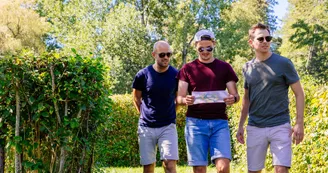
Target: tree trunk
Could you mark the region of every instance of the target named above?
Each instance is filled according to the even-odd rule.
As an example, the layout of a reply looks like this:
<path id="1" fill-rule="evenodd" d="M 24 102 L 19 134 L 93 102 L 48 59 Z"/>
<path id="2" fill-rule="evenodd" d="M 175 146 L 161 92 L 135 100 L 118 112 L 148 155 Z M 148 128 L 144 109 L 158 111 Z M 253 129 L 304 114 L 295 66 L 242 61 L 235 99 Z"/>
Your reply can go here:
<path id="1" fill-rule="evenodd" d="M 94 161 L 94 145 L 93 143 L 92 148 L 91 154 L 88 160 L 88 162 L 87 173 L 91 173 L 92 171 L 92 169 Z"/>
<path id="2" fill-rule="evenodd" d="M 84 172 L 83 170 L 85 157 L 86 150 L 85 152 L 86 148 L 85 145 L 87 144 L 84 144 L 83 151 L 82 152 L 82 156 L 79 163 L 78 173 Z"/>
<path id="3" fill-rule="evenodd" d="M 0 173 L 4 173 L 5 161 L 5 139 L 0 139 Z"/>
<path id="4" fill-rule="evenodd" d="M 310 69 L 309 69 L 312 58 L 313 59 L 315 52 L 315 45 L 316 39 L 313 39 L 313 43 L 312 44 L 309 48 L 309 52 L 306 64 L 306 70 L 309 72 Z M 313 33 L 316 34 L 317 32 L 317 30 L 316 27 Z"/>
<path id="5" fill-rule="evenodd" d="M 16 83 L 15 91 L 16 95 L 16 116 L 15 133 L 15 138 L 20 137 L 20 106 L 20 102 L 19 89 L 18 91 L 19 85 L 17 80 Z M 19 152 L 18 153 L 17 148 L 16 146 L 15 155 L 15 173 L 21 173 L 22 171 L 21 156 Z M 17 143 L 16 145 L 18 145 Z"/>
<path id="6" fill-rule="evenodd" d="M 51 157 L 50 168 L 49 172 L 52 173 L 54 172 L 54 168 L 56 160 L 57 157 L 56 152 L 54 148 L 52 148 L 51 151 L 52 152 Z M 53 145 L 53 142 L 50 143 Z"/>
<path id="7" fill-rule="evenodd" d="M 58 124 L 61 125 L 61 119 L 60 117 L 58 105 L 56 100 L 55 99 L 55 91 L 56 87 L 55 82 L 54 70 L 54 66 L 52 64 L 50 67 L 50 71 L 52 79 L 52 94 L 53 100 L 55 111 L 57 118 Z"/>
<path id="8" fill-rule="evenodd" d="M 187 50 L 185 44 L 183 45 L 182 56 L 182 67 L 185 63 L 186 64 Z"/>
<path id="9" fill-rule="evenodd" d="M 58 123 L 61 128 L 62 125 L 61 118 L 59 112 L 59 110 L 57 102 L 55 98 L 55 92 L 56 86 L 55 82 L 54 67 L 52 64 L 50 67 L 50 72 L 52 80 L 52 91 L 53 101 L 55 109 L 55 111 L 57 118 Z M 64 173 L 65 169 L 65 161 L 66 153 L 64 145 L 62 143 L 62 146 L 60 146 L 60 152 L 59 165 L 59 169 L 58 173 Z M 66 105 L 65 104 L 65 109 L 67 109 Z M 65 110 L 65 114 L 67 111 L 68 110 Z"/>
<path id="10" fill-rule="evenodd" d="M 191 46 L 193 39 L 194 41 L 194 36 L 189 42 L 190 43 L 184 44 L 183 43 L 182 56 L 182 65 L 181 68 L 185 63 L 186 65 L 186 60 L 188 52 L 187 49 Z M 198 26 L 197 30 L 197 32 L 199 28 Z"/>
<path id="11" fill-rule="evenodd" d="M 140 6 L 141 6 L 139 10 L 141 11 L 141 21 L 143 26 L 146 26 L 147 25 L 145 20 L 147 20 L 145 18 L 146 14 L 145 16 L 146 10 L 143 8 L 145 8 L 144 5 L 145 5 L 143 0 L 141 0 L 140 4 L 141 2 Z"/>
<path id="12" fill-rule="evenodd" d="M 64 169 L 65 164 L 66 152 L 64 148 L 64 146 L 61 146 L 60 160 L 59 169 L 58 173 L 64 173 L 65 170 Z"/>

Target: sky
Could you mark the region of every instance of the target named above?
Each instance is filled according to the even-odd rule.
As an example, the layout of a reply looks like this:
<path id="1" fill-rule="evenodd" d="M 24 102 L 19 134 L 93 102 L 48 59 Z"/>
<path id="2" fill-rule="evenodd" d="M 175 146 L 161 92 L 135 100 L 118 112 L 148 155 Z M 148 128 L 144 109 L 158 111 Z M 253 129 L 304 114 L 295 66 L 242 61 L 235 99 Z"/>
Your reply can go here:
<path id="1" fill-rule="evenodd" d="M 279 3 L 276 6 L 275 4 L 274 11 L 275 15 L 278 16 L 278 21 L 277 19 L 278 27 L 279 28 L 281 28 L 282 24 L 281 21 L 282 19 L 285 15 L 287 11 L 288 5 L 288 1 L 286 0 L 275 0 Z"/>

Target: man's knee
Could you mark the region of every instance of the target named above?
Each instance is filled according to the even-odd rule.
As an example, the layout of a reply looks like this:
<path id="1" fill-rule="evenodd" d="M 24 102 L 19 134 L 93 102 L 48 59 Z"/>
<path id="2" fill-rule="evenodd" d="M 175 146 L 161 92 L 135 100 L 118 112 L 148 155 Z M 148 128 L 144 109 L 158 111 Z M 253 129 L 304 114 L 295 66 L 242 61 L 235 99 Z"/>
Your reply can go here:
<path id="1" fill-rule="evenodd" d="M 143 167 L 143 173 L 154 173 L 155 165 L 155 163 L 151 163 L 153 164 L 145 165 Z"/>
<path id="2" fill-rule="evenodd" d="M 163 166 L 165 170 L 166 173 L 176 173 L 176 161 L 174 160 L 165 160 L 167 161 L 163 161 Z"/>
<path id="3" fill-rule="evenodd" d="M 216 159 L 215 162 L 216 168 L 218 173 L 229 173 L 230 171 L 230 160 L 225 158 L 218 158 L 220 159 Z"/>
<path id="4" fill-rule="evenodd" d="M 193 169 L 194 173 L 205 173 L 206 171 L 206 166 L 193 166 Z"/>
<path id="5" fill-rule="evenodd" d="M 276 165 L 275 167 L 274 165 L 275 173 L 288 173 L 289 171 L 288 172 L 288 167 L 282 166 L 280 166 Z"/>

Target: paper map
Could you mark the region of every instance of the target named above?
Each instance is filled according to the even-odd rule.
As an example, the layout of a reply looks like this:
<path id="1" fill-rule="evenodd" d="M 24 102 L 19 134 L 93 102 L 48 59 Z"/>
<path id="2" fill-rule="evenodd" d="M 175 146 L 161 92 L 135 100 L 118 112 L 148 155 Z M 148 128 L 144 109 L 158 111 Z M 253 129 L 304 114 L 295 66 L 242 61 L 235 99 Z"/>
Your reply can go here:
<path id="1" fill-rule="evenodd" d="M 224 103 L 223 99 L 227 97 L 228 97 L 228 92 L 225 90 L 221 90 L 217 91 L 210 91 L 200 92 L 194 91 L 192 92 L 192 96 L 195 96 L 195 99 L 194 104 L 207 103 Z"/>

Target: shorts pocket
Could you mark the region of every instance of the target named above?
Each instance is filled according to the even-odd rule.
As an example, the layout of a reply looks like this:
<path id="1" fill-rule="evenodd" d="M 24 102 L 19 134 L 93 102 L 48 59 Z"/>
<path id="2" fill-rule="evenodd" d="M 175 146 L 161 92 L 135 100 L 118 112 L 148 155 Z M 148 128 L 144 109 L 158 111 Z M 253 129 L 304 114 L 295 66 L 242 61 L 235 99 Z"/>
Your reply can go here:
<path id="1" fill-rule="evenodd" d="M 199 122 L 199 120 L 195 118 L 191 118 L 187 117 L 186 120 L 186 125 L 189 126 L 197 126 L 197 125 Z"/>
<path id="2" fill-rule="evenodd" d="M 246 129 L 247 135 L 246 144 L 247 142 L 247 147 L 251 147 L 250 148 L 258 146 L 263 144 L 263 140 L 262 142 L 263 137 L 262 134 L 263 136 L 262 130 L 264 130 L 253 126 L 247 126 Z"/>

